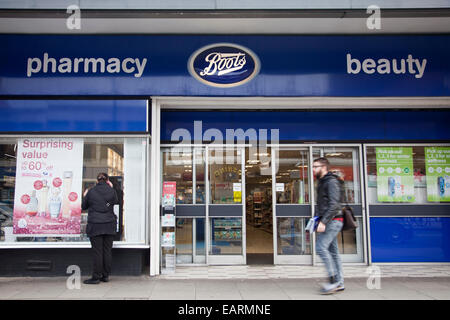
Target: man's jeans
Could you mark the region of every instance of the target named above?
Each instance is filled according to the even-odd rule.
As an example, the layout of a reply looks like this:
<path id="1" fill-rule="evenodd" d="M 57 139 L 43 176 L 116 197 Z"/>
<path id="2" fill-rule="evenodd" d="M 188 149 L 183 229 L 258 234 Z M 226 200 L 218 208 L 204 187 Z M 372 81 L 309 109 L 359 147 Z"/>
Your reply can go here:
<path id="1" fill-rule="evenodd" d="M 331 220 L 326 226 L 325 232 L 321 233 L 317 233 L 316 252 L 321 258 L 325 266 L 328 273 L 329 277 L 335 277 L 335 279 L 339 284 L 343 285 L 344 281 L 342 268 L 342 264 L 338 249 L 337 236 L 341 230 L 343 226 L 343 222 L 336 220 Z"/>

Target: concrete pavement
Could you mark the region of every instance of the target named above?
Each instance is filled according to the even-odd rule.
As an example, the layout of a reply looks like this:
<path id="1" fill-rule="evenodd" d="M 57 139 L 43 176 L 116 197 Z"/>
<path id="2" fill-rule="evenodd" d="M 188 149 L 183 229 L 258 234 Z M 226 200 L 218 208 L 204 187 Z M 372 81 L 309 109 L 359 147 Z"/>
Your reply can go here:
<path id="1" fill-rule="evenodd" d="M 192 276 L 188 279 L 169 278 L 165 276 L 152 277 L 145 275 L 134 277 L 112 276 L 110 282 L 96 285 L 83 285 L 82 280 L 87 278 L 82 276 L 81 285 L 77 289 L 75 278 L 63 277 L 29 278 L 0 278 L 0 299 L 4 300 L 33 299 L 69 300 L 74 299 L 106 299 L 185 300 L 301 300 L 395 300 L 399 299 L 414 300 L 450 300 L 450 277 L 447 273 L 450 266 L 439 266 L 441 273 L 426 272 L 427 267 L 421 267 L 422 273 L 412 270 L 410 275 L 403 268 L 403 275 L 397 271 L 405 266 L 389 266 L 391 273 L 383 271 L 380 278 L 376 279 L 362 273 L 363 267 L 353 274 L 349 271 L 356 267 L 350 267 L 344 268 L 346 290 L 329 296 L 318 295 L 319 284 L 326 279 L 314 275 L 308 278 L 281 276 L 269 278 L 226 278 L 225 274 L 221 279 L 215 278 L 209 279 Z"/>

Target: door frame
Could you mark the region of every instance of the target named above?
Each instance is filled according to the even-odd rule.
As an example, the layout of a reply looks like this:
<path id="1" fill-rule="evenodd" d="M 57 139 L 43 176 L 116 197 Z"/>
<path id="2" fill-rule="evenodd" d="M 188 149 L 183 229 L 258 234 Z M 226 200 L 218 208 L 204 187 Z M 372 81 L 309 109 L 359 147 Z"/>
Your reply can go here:
<path id="1" fill-rule="evenodd" d="M 308 163 L 311 163 L 311 146 L 304 144 L 271 144 L 267 146 L 271 148 L 272 174 L 272 202 L 273 224 L 273 244 L 274 250 L 273 257 L 275 265 L 285 264 L 306 265 L 311 265 L 313 262 L 313 255 L 278 255 L 278 241 L 277 218 L 276 180 L 276 168 L 279 168 L 275 154 L 281 150 L 308 150 Z M 310 197 L 310 202 L 312 202 L 311 183 L 308 183 L 308 190 Z M 308 180 L 311 181 L 311 171 L 308 167 Z M 313 210 L 309 216 L 312 217 L 314 214 Z M 311 242 L 314 242 L 314 237 L 312 237 Z M 311 207 L 312 211 L 314 207 L 309 204 Z M 314 246 L 310 249 L 313 250 Z M 287 215 L 286 218 L 290 218 Z"/>
<path id="2" fill-rule="evenodd" d="M 205 158 L 204 164 L 205 168 L 205 245 L 206 255 L 204 264 L 209 265 L 241 265 L 246 264 L 247 260 L 246 244 L 247 242 L 246 223 L 246 205 L 245 196 L 246 192 L 245 161 L 246 148 L 250 148 L 252 144 L 242 145 L 235 144 L 233 145 L 204 145 L 194 144 L 181 146 L 180 145 L 161 145 L 161 156 L 163 150 L 186 148 L 190 148 L 193 154 L 192 158 L 193 182 L 193 188 L 196 189 L 196 170 L 195 155 L 197 150 L 203 150 Z M 230 148 L 241 152 L 241 182 L 242 192 L 241 201 L 242 213 L 241 217 L 242 237 L 242 255 L 211 255 L 209 248 L 211 244 L 210 206 L 226 206 L 230 204 L 210 204 L 211 190 L 209 175 L 209 151 L 216 148 Z M 356 152 L 359 162 L 359 186 L 362 210 L 362 215 L 361 219 L 362 227 L 362 231 L 357 233 L 357 247 L 360 251 L 356 254 L 341 254 L 342 261 L 345 263 L 367 263 L 368 259 L 367 223 L 366 214 L 364 173 L 363 164 L 363 144 L 268 144 L 267 147 L 271 149 L 271 163 L 276 165 L 271 165 L 272 171 L 272 212 L 273 244 L 273 253 L 274 265 L 292 264 L 297 265 L 317 265 L 319 262 L 315 250 L 315 244 L 316 240 L 314 236 L 311 238 L 312 254 L 308 255 L 278 255 L 278 242 L 276 196 L 276 171 L 277 165 L 276 152 L 283 150 L 308 150 L 308 159 L 309 163 L 308 172 L 309 183 L 308 184 L 308 191 L 310 196 L 311 217 L 315 215 L 315 207 L 311 203 L 315 203 L 314 183 L 313 174 L 311 169 L 311 165 L 313 161 L 313 149 L 319 147 L 333 147 L 338 148 L 342 147 L 357 148 Z M 193 265 L 198 264 L 202 264 L 203 259 L 199 260 L 195 253 L 195 227 L 193 224 Z M 193 206 L 196 205 L 195 192 L 193 189 Z M 192 218 L 194 223 L 194 219 L 199 217 L 184 217 L 187 218 Z M 218 218 L 227 216 L 216 216 Z"/>
<path id="3" fill-rule="evenodd" d="M 314 179 L 311 167 L 313 160 L 313 148 L 322 147 L 333 147 L 338 148 L 342 147 L 357 148 L 356 155 L 358 158 L 359 168 L 358 172 L 359 176 L 360 203 L 362 210 L 362 214 L 360 222 L 362 223 L 361 230 L 356 236 L 357 254 L 341 254 L 342 263 L 368 264 L 368 249 L 367 232 L 365 188 L 365 183 L 363 155 L 363 143 L 342 143 L 337 144 L 321 143 L 315 143 L 313 144 L 268 144 L 267 146 L 271 148 L 272 158 L 272 163 L 275 164 L 275 150 L 303 149 L 308 148 L 309 156 L 309 166 L 308 170 L 309 184 L 308 190 L 310 195 L 311 217 L 315 216 L 315 202 L 316 202 L 314 190 Z M 311 240 L 312 244 L 312 254 L 300 256 L 296 255 L 283 257 L 277 253 L 277 240 L 278 238 L 276 220 L 276 191 L 276 175 L 275 171 L 276 165 L 272 165 L 272 184 L 273 208 L 274 256 L 274 264 L 290 264 L 317 265 L 322 263 L 316 253 L 316 238 L 314 235 Z"/>

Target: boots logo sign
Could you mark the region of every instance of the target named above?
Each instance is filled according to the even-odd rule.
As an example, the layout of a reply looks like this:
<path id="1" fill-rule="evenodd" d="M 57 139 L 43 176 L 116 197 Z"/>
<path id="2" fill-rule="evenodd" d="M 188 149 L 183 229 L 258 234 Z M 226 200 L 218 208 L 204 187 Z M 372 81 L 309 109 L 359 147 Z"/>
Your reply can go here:
<path id="1" fill-rule="evenodd" d="M 260 63 L 258 57 L 250 49 L 237 45 L 229 43 L 216 43 L 218 44 L 209 45 L 201 48 L 192 54 L 188 62 L 188 69 L 190 73 L 194 78 L 203 83 L 210 86 L 222 88 L 226 88 L 238 86 L 248 82 L 254 78 L 259 73 L 260 67 Z"/>

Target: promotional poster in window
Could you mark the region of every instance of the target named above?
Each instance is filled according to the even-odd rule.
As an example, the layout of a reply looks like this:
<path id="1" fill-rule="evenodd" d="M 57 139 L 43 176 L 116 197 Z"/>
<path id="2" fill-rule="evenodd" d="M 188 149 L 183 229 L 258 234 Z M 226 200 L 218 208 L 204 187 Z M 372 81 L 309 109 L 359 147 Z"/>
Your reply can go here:
<path id="1" fill-rule="evenodd" d="M 425 149 L 425 155 L 427 187 L 427 200 L 430 202 L 450 202 L 450 147 L 429 147 Z"/>
<path id="2" fill-rule="evenodd" d="M 75 138 L 41 138 L 31 139 L 18 139 L 16 179 L 13 221 L 13 234 L 17 236 L 75 236 L 80 235 L 82 174 L 83 166 L 83 139 Z"/>
<path id="3" fill-rule="evenodd" d="M 378 202 L 414 202 L 415 198 L 414 191 L 413 160 L 412 147 L 376 147 L 376 161 L 378 177 L 377 184 Z"/>

